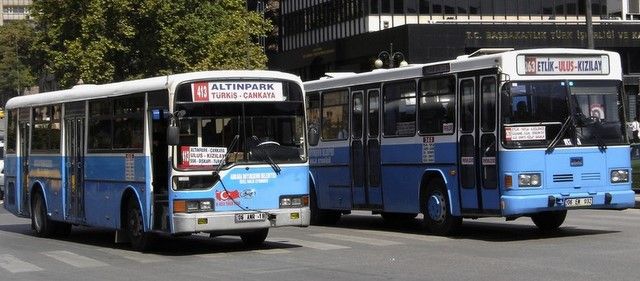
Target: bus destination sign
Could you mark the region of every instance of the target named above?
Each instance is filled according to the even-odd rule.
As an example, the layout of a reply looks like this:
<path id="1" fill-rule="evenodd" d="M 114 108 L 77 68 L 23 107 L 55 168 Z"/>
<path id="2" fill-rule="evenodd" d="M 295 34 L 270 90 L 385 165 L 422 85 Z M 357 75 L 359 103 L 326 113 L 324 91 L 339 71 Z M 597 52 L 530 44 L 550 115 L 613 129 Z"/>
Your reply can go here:
<path id="1" fill-rule="evenodd" d="M 278 82 L 274 82 L 228 81 L 220 82 L 198 82 L 192 83 L 192 97 L 194 102 L 262 102 L 283 101 L 284 99 L 282 83 Z"/>
<path id="2" fill-rule="evenodd" d="M 597 56 L 585 56 L 575 57 L 553 56 L 543 56 L 521 55 L 517 59 L 517 70 L 519 75 L 579 75 L 583 74 L 600 75 L 605 75 L 609 74 L 609 59 L 607 55 Z"/>

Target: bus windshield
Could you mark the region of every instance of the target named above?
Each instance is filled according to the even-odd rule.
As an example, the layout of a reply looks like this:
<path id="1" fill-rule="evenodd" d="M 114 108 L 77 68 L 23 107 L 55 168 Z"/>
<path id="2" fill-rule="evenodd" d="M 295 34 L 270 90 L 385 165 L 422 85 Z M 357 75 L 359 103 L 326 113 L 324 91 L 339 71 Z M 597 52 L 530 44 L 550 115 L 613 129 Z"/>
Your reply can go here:
<path id="1" fill-rule="evenodd" d="M 521 81 L 508 83 L 503 86 L 502 99 L 503 143 L 507 148 L 541 147 L 548 146 L 555 138 L 560 139 L 554 146 L 580 146 L 622 144 L 627 142 L 621 117 L 622 109 L 620 98 L 620 81 L 576 81 L 557 80 L 553 81 Z"/>
<path id="2" fill-rule="evenodd" d="M 177 104 L 176 109 L 185 111 L 185 115 L 179 119 L 180 135 L 180 143 L 176 157 L 178 169 L 212 169 L 221 164 L 226 165 L 237 163 L 250 163 L 261 164 L 273 162 L 278 163 L 304 162 L 306 158 L 303 139 L 304 135 L 304 115 L 303 102 L 297 102 L 223 103 L 199 103 Z"/>

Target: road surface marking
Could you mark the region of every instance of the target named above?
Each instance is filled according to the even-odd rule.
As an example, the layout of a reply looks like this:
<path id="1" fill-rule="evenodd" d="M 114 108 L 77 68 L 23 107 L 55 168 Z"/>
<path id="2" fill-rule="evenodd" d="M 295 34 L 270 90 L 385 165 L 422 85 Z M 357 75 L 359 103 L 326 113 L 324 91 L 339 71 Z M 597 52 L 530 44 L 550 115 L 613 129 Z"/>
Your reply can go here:
<path id="1" fill-rule="evenodd" d="M 385 246 L 400 245 L 404 243 L 398 242 L 371 238 L 356 236 L 328 233 L 320 233 L 318 234 L 310 234 L 310 236 L 322 238 L 332 239 L 352 242 L 370 245 L 375 246 Z"/>
<path id="2" fill-rule="evenodd" d="M 105 248 L 97 249 L 103 252 L 137 262 L 145 264 L 149 263 L 162 262 L 169 261 L 170 259 L 159 255 L 142 253 L 134 251 L 123 250 L 119 249 Z"/>
<path id="3" fill-rule="evenodd" d="M 254 250 L 251 252 L 257 253 L 269 255 L 282 254 L 291 253 L 291 251 L 283 249 L 263 249 L 261 250 Z"/>
<path id="4" fill-rule="evenodd" d="M 43 269 L 27 262 L 22 261 L 11 255 L 7 254 L 2 254 L 0 257 L 0 266 L 6 270 L 12 273 L 16 273 L 29 272 L 40 271 Z"/>
<path id="5" fill-rule="evenodd" d="M 65 251 L 53 251 L 49 252 L 43 252 L 42 254 L 62 262 L 78 268 L 86 268 L 95 267 L 108 266 L 108 264 L 101 262 L 97 260 L 79 255 L 71 252 Z"/>

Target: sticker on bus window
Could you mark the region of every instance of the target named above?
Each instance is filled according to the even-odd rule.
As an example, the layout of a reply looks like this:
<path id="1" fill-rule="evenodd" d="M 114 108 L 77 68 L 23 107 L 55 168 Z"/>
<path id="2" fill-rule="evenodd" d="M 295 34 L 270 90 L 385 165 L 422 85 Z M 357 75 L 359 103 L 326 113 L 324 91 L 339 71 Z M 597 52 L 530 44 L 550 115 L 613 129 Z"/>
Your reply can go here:
<path id="1" fill-rule="evenodd" d="M 442 125 L 443 133 L 445 134 L 449 134 L 453 133 L 454 127 L 453 123 L 443 123 Z"/>
<path id="2" fill-rule="evenodd" d="M 546 126 L 527 126 L 525 127 L 505 127 L 505 139 L 508 141 L 521 141 L 542 140 L 546 139 Z"/>
<path id="3" fill-rule="evenodd" d="M 226 81 L 224 82 L 197 82 L 192 84 L 192 98 L 194 102 L 257 102 L 284 101 L 283 88 L 282 83 L 278 82 L 238 81 Z"/>
<path id="4" fill-rule="evenodd" d="M 186 146 L 182 146 L 181 149 L 182 157 L 182 161 L 181 166 L 185 167 L 200 166 L 211 166 L 218 165 L 222 162 L 227 151 L 227 147 L 206 147 Z"/>
<path id="5" fill-rule="evenodd" d="M 596 117 L 599 119 L 605 119 L 605 112 L 602 105 L 597 103 L 595 103 L 590 105 L 590 116 L 592 117 Z"/>
<path id="6" fill-rule="evenodd" d="M 474 164 L 475 160 L 474 157 L 461 157 L 461 164 L 464 165 L 474 165 L 475 163 Z"/>

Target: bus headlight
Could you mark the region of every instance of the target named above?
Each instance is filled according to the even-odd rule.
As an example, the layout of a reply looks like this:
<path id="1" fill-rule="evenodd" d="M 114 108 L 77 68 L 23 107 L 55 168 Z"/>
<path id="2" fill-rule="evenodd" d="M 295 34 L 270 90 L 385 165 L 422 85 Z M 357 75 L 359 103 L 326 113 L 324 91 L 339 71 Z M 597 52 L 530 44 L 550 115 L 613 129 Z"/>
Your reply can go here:
<path id="1" fill-rule="evenodd" d="M 296 208 L 308 206 L 309 202 L 309 198 L 308 195 L 284 195 L 280 197 L 280 208 Z"/>
<path id="2" fill-rule="evenodd" d="M 539 173 L 527 173 L 525 174 L 519 174 L 518 178 L 519 186 L 522 187 L 540 187 L 541 185 L 541 174 Z"/>
<path id="3" fill-rule="evenodd" d="M 628 177 L 629 171 L 626 169 L 615 169 L 617 170 L 612 170 L 610 176 L 611 183 L 624 183 L 629 181 L 629 175 Z"/>

